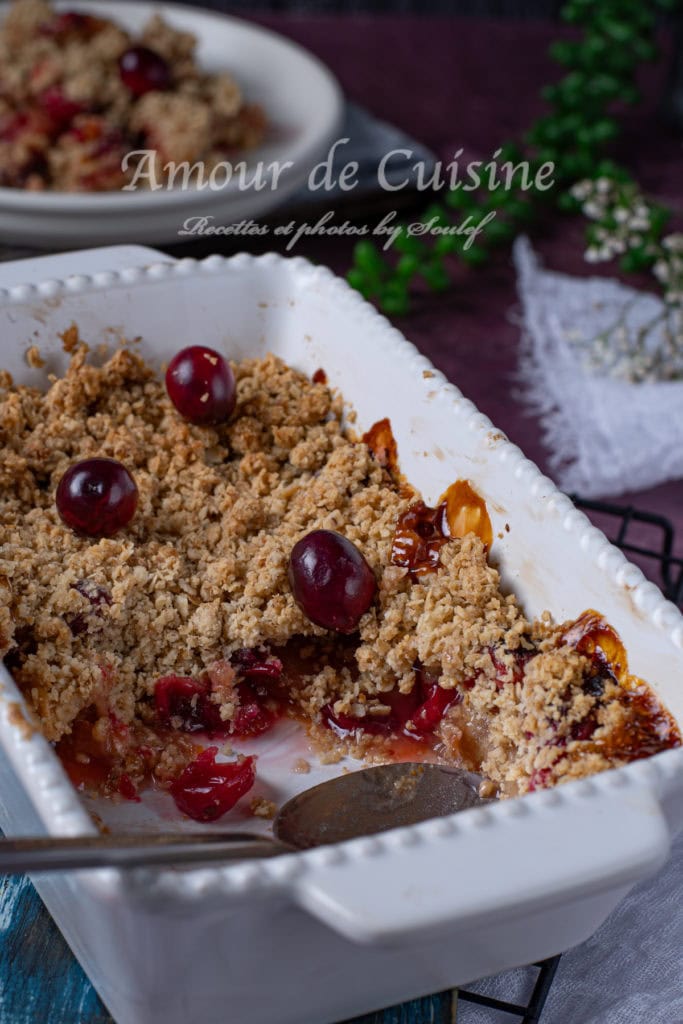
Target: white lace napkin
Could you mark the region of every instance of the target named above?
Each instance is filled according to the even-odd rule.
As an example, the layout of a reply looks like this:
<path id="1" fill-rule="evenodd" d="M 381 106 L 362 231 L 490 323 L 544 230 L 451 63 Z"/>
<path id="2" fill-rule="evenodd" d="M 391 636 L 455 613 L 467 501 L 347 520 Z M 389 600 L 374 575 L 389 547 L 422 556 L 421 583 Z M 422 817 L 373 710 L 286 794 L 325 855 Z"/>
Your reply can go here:
<path id="1" fill-rule="evenodd" d="M 659 299 L 603 277 L 577 278 L 543 269 L 526 237 L 515 242 L 514 257 L 523 312 L 523 342 L 520 372 L 526 400 L 540 418 L 543 438 L 550 451 L 548 467 L 562 489 L 589 497 L 614 496 L 683 477 L 683 381 L 633 383 L 587 368 L 588 343 L 623 317 L 630 332 L 655 319 L 663 307 Z"/>

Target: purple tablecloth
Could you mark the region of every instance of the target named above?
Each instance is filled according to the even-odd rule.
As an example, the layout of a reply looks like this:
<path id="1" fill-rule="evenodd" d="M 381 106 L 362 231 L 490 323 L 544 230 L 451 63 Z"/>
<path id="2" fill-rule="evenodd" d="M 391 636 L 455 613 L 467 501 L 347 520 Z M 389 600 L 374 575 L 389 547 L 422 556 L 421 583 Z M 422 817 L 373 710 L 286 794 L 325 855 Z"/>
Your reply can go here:
<path id="1" fill-rule="evenodd" d="M 348 97 L 424 142 L 446 161 L 462 146 L 463 160 L 489 157 L 505 140 L 521 136 L 545 106 L 539 95 L 542 86 L 558 78 L 561 70 L 547 55 L 548 46 L 561 30 L 547 23 L 391 16 L 293 17 L 269 15 L 258 20 L 313 50 L 336 73 Z M 546 454 L 538 437 L 538 425 L 514 395 L 519 329 L 508 317 L 516 303 L 515 276 L 509 259 L 495 267 L 463 272 L 456 288 L 443 295 L 428 295 L 418 301 L 409 315 L 397 320 L 398 327 L 533 459 L 544 467 Z M 626 114 L 618 157 L 631 167 L 645 189 L 680 211 L 683 186 L 680 175 L 681 136 L 656 115 L 664 90 L 668 61 L 663 59 L 642 74 L 644 101 L 637 111 Z M 583 222 L 558 216 L 545 226 L 536 243 L 548 266 L 572 273 L 590 272 L 583 260 Z M 680 546 L 683 550 L 683 484 L 677 482 L 619 499 L 668 516 L 678 528 Z M 337 238 L 305 240 L 295 251 L 344 272 L 348 269 L 352 242 Z M 661 40 L 667 55 L 668 40 Z M 268 238 L 269 249 L 277 239 Z"/>

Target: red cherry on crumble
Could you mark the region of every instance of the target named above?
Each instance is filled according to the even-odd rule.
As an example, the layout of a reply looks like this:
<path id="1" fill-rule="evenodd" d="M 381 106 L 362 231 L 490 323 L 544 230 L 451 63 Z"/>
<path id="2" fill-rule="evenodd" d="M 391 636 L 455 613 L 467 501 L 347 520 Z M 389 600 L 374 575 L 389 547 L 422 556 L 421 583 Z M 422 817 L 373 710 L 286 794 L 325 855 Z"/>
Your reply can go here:
<path id="1" fill-rule="evenodd" d="M 94 537 L 111 537 L 128 524 L 135 514 L 138 498 L 138 490 L 134 479 L 125 467 L 117 460 L 106 458 L 90 458 L 75 463 L 64 473 L 57 487 L 56 498 L 57 511 L 65 524 L 76 532 Z"/>
<path id="2" fill-rule="evenodd" d="M 191 346 L 182 350 L 171 360 L 166 373 L 166 388 L 172 403 L 183 417 L 195 425 L 211 425 L 226 421 L 234 410 L 236 399 L 236 389 L 234 376 L 228 362 L 215 350 L 202 346 Z"/>
<path id="3" fill-rule="evenodd" d="M 119 60 L 119 72 L 121 80 L 126 87 L 134 96 L 139 97 L 151 91 L 165 91 L 171 86 L 171 74 L 169 66 L 165 59 L 153 50 L 143 46 L 137 46 L 129 49 L 123 53 Z"/>
<path id="4" fill-rule="evenodd" d="M 360 620 L 372 603 L 376 590 L 376 581 L 372 570 L 358 548 L 349 540 L 337 532 L 326 530 L 315 530 L 303 537 L 292 549 L 289 562 L 289 581 L 295 600 L 307 617 L 315 624 L 342 633 L 353 633 L 358 627 Z"/>

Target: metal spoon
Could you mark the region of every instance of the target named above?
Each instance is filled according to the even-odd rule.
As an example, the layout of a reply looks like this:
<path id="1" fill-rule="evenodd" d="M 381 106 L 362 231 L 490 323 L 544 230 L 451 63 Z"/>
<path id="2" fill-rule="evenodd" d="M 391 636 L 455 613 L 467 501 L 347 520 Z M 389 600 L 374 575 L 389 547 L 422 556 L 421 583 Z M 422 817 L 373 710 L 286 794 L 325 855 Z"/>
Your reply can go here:
<path id="1" fill-rule="evenodd" d="M 291 799 L 281 809 L 274 820 L 274 834 L 277 839 L 299 849 L 306 849 L 382 832 L 393 828 L 412 825 L 431 818 L 441 817 L 488 802 L 478 794 L 482 778 L 461 768 L 419 763 L 393 763 L 346 774 L 307 790 Z"/>
<path id="2" fill-rule="evenodd" d="M 108 835 L 67 838 L 8 838 L 0 841 L 0 875 L 46 871 L 108 867 L 127 868 L 160 865 L 183 865 L 274 856 L 372 834 L 446 815 L 488 802 L 479 796 L 480 777 L 461 769 L 430 764 L 400 763 L 374 767 L 343 775 L 303 792 L 286 803 L 274 819 L 274 838 L 243 832 L 208 832 L 164 834 Z"/>

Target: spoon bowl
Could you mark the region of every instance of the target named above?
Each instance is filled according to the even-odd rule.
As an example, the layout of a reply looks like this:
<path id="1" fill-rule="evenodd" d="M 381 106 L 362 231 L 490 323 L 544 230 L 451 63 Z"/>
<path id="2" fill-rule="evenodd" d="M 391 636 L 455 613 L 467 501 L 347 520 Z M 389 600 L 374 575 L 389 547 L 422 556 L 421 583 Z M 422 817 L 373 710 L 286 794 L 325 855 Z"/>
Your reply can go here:
<path id="1" fill-rule="evenodd" d="M 448 815 L 489 802 L 480 796 L 481 777 L 460 768 L 428 763 L 406 762 L 376 766 L 343 775 L 311 788 L 291 799 L 281 809 L 274 820 L 274 834 L 278 840 L 298 849 L 305 849 L 375 834 L 395 828 L 413 825 L 428 819 Z"/>

